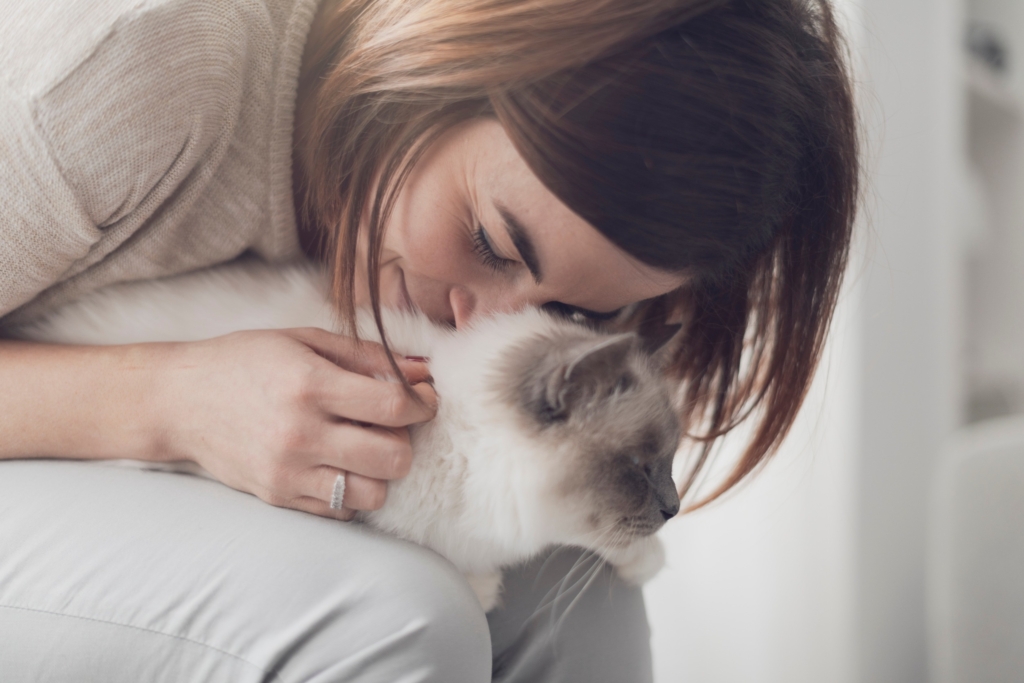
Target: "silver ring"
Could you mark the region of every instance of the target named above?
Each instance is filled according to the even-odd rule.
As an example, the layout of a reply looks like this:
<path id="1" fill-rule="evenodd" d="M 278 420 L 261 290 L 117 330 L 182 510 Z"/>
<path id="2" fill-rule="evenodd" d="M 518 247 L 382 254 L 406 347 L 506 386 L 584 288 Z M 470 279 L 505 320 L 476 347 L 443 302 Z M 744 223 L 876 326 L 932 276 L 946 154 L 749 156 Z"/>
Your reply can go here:
<path id="1" fill-rule="evenodd" d="M 334 510 L 341 510 L 343 506 L 345 487 L 345 472 L 340 472 L 337 477 L 334 484 L 330 504 L 330 508 Z"/>

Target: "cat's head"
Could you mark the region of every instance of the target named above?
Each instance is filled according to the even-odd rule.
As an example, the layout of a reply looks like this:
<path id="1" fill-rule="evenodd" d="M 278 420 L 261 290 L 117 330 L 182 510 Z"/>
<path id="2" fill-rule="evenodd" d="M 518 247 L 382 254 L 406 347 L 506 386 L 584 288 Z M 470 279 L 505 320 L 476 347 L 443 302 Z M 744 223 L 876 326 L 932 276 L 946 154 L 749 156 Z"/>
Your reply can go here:
<path id="1" fill-rule="evenodd" d="M 529 438 L 537 443 L 552 483 L 549 491 L 559 527 L 573 537 L 556 539 L 561 542 L 575 541 L 594 546 L 621 546 L 636 538 L 654 533 L 679 510 L 679 498 L 672 476 L 673 458 L 680 442 L 680 426 L 658 359 L 641 346 L 638 336 L 631 334 L 607 335 L 567 323 L 521 341 L 506 352 L 501 377 L 503 399 L 511 407 Z"/>

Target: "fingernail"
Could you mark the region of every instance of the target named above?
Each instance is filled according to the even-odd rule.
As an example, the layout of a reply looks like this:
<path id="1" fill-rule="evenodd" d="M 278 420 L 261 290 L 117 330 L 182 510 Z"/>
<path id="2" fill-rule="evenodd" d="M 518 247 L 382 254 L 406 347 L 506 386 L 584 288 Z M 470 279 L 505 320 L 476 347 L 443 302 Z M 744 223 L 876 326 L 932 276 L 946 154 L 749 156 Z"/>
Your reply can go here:
<path id="1" fill-rule="evenodd" d="M 405 356 L 405 359 L 413 362 L 424 363 L 429 362 L 429 358 L 421 356 Z"/>
<path id="2" fill-rule="evenodd" d="M 434 386 L 430 385 L 432 390 L 429 393 L 428 397 L 426 397 L 429 405 L 436 409 L 437 407 L 437 395 L 435 391 L 433 391 L 433 387 Z"/>

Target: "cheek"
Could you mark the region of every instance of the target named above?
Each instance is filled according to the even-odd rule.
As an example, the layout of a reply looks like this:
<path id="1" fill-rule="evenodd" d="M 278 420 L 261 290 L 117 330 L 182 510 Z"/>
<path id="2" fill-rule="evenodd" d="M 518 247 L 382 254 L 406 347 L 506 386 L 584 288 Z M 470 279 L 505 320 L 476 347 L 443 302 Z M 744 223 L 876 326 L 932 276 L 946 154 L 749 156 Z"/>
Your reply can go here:
<path id="1" fill-rule="evenodd" d="M 458 282 L 465 277 L 468 265 L 467 250 L 468 239 L 466 218 L 459 215 L 450 201 L 430 200 L 417 203 L 415 195 L 400 214 L 396 210 L 385 238 L 385 249 L 400 257 L 407 273 L 450 283 Z"/>
<path id="2" fill-rule="evenodd" d="M 596 509 L 600 511 L 606 522 L 640 514 L 646 509 L 650 499 L 650 487 L 645 477 L 632 467 L 617 467 L 610 464 L 604 471 L 594 474 L 595 484 L 594 488 Z"/>
<path id="3" fill-rule="evenodd" d="M 580 472 L 564 490 L 566 498 L 575 501 L 579 507 L 586 527 L 591 531 L 607 531 L 618 525 L 623 518 L 632 517 L 643 514 L 650 500 L 650 488 L 645 478 L 630 467 L 621 467 L 606 462 L 602 462 Z"/>
<path id="4" fill-rule="evenodd" d="M 421 229 L 415 230 L 408 241 L 405 261 L 407 270 L 417 275 L 451 284 L 461 283 L 469 276 L 465 254 L 464 238 L 460 229 L 443 225 L 426 225 Z"/>

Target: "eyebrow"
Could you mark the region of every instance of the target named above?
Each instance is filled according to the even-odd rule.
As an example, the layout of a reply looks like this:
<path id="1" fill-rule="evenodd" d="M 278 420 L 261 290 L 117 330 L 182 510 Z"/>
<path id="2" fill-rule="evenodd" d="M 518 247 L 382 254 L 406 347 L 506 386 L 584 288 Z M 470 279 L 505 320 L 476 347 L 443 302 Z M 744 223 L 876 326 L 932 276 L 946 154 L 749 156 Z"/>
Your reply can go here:
<path id="1" fill-rule="evenodd" d="M 542 273 L 534 245 L 522 223 L 504 206 L 496 203 L 495 207 L 502 219 L 509 237 L 524 263 L 532 275 L 536 283 L 540 284 L 542 280 Z"/>

